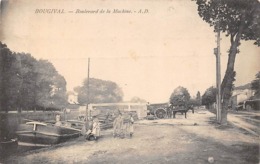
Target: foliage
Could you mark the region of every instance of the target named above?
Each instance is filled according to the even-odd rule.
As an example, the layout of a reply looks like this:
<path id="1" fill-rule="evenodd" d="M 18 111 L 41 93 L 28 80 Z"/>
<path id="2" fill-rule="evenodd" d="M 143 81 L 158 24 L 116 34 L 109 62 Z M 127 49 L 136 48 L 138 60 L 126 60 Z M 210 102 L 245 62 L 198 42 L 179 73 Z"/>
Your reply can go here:
<path id="1" fill-rule="evenodd" d="M 190 95 L 187 89 L 181 86 L 180 86 L 175 89 L 174 90 L 170 97 L 170 103 L 174 105 L 185 105 L 189 102 L 190 98 Z"/>
<path id="2" fill-rule="evenodd" d="M 201 100 L 201 95 L 199 91 L 198 90 L 196 97 L 197 100 Z"/>
<path id="3" fill-rule="evenodd" d="M 66 83 L 65 78 L 58 74 L 55 68 L 51 63 L 46 60 L 40 60 L 38 61 L 29 54 L 21 53 L 15 53 L 8 49 L 6 45 L 0 42 L 0 71 L 1 75 L 0 80 L 0 92 L 2 93 L 0 96 L 0 111 L 19 110 L 30 110 L 38 108 L 60 108 L 64 107 L 67 103 L 66 90 Z"/>
<path id="4" fill-rule="evenodd" d="M 217 89 L 215 87 L 212 87 L 208 88 L 202 96 L 202 105 L 206 105 L 207 106 L 211 105 L 216 102 Z"/>
<path id="5" fill-rule="evenodd" d="M 191 98 L 188 103 L 191 107 L 191 105 L 194 106 L 200 106 L 201 104 L 201 96 L 199 90 L 196 95 L 196 98 Z"/>
<path id="6" fill-rule="evenodd" d="M 139 97 L 133 97 L 130 101 L 130 102 L 135 103 L 147 103 L 147 101 L 143 99 L 142 99 Z"/>
<path id="7" fill-rule="evenodd" d="M 66 89 L 66 82 L 63 76 L 59 75 L 55 68 L 51 63 L 46 60 L 39 60 L 38 63 L 38 67 L 36 67 L 36 72 L 42 76 L 37 76 L 35 83 L 37 92 L 36 97 L 36 102 L 42 106 L 55 108 L 59 107 L 60 108 L 66 107 L 65 106 L 67 102 Z"/>
<path id="8" fill-rule="evenodd" d="M 14 55 L 12 55 L 12 52 L 8 49 L 6 45 L 5 45 L 0 42 L 0 62 L 1 66 L 0 71 L 1 71 L 0 80 L 0 105 L 0 110 L 8 111 L 8 108 L 13 107 L 17 101 L 18 97 L 17 90 L 17 86 L 12 84 L 15 84 L 15 82 L 19 83 L 20 80 L 16 77 L 17 72 L 18 74 L 18 69 L 16 66 L 16 60 Z M 12 99 L 9 98 L 12 97 Z"/>
<path id="9" fill-rule="evenodd" d="M 199 91 L 198 90 L 196 97 L 197 103 L 199 107 L 201 104 L 201 100 L 202 102 L 201 97 L 201 95 Z"/>
<path id="10" fill-rule="evenodd" d="M 200 106 L 201 105 L 201 101 L 196 99 L 193 99 L 193 98 L 189 100 L 188 105 L 191 106 Z"/>
<path id="11" fill-rule="evenodd" d="M 75 86 L 74 91 L 78 93 L 78 100 L 80 104 L 95 103 L 110 103 L 121 102 L 123 98 L 123 93 L 121 89 L 115 82 L 102 80 L 100 79 L 90 78 L 89 81 L 89 97 L 88 94 L 88 80 L 86 79 L 84 80 L 83 85 L 83 86 L 76 87 Z M 88 100 L 89 98 L 89 102 Z"/>
<path id="12" fill-rule="evenodd" d="M 260 46 L 260 23 L 259 25 L 260 17 L 259 18 L 260 10 L 260 5 L 258 0 L 196 0 L 198 7 L 198 13 L 210 26 L 214 26 L 215 31 L 219 30 L 226 33 L 226 36 L 230 36 L 232 42 L 237 35 L 241 35 L 241 40 L 254 40 L 256 45 Z M 244 29 L 241 29 L 241 25 L 242 27 Z M 241 32 L 241 34 L 238 33 Z"/>
<path id="13" fill-rule="evenodd" d="M 254 96 L 254 98 L 260 98 L 260 73 L 259 71 L 256 75 L 256 79 L 251 82 L 251 89 L 255 91 Z"/>

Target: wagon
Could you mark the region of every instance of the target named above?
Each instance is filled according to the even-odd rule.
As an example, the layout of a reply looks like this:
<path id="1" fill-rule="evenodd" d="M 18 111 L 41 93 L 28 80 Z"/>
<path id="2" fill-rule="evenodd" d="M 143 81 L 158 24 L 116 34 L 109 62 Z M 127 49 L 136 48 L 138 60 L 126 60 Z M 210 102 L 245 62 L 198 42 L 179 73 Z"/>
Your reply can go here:
<path id="1" fill-rule="evenodd" d="M 162 119 L 167 117 L 167 112 L 166 108 L 168 107 L 168 103 L 159 103 L 155 104 L 149 104 L 147 108 L 148 109 L 147 118 L 151 118 L 153 117 L 157 118 Z"/>

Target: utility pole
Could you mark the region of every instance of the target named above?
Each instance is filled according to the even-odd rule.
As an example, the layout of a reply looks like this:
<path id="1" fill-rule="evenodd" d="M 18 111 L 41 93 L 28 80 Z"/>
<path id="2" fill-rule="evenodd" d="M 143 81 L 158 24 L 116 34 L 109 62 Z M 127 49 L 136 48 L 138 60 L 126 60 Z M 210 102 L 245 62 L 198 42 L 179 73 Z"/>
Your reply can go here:
<path id="1" fill-rule="evenodd" d="M 221 71 L 220 54 L 220 34 L 219 21 L 218 19 L 217 26 L 217 48 L 214 48 L 214 53 L 216 56 L 216 86 L 217 90 L 216 103 L 216 109 L 217 113 L 216 118 L 217 116 L 217 120 L 220 124 L 221 120 Z"/>
<path id="2" fill-rule="evenodd" d="M 88 121 L 88 120 L 89 115 L 88 117 L 89 112 L 88 114 L 89 110 L 88 112 L 89 98 L 89 81 L 90 67 L 90 58 L 88 58 L 88 69 L 87 82 L 87 98 L 86 111 L 86 121 Z"/>

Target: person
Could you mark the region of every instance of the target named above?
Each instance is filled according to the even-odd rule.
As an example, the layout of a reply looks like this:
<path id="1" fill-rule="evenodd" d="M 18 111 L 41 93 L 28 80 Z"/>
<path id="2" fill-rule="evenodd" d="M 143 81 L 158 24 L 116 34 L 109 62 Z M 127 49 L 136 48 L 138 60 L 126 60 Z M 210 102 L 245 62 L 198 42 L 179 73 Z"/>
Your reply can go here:
<path id="1" fill-rule="evenodd" d="M 169 105 L 167 108 L 166 106 L 167 118 L 171 118 L 171 109 Z"/>
<path id="2" fill-rule="evenodd" d="M 100 124 L 98 118 L 95 116 L 94 115 L 92 130 L 92 132 L 91 132 L 94 136 L 95 140 L 99 139 L 97 138 L 100 137 Z"/>
<path id="3" fill-rule="evenodd" d="M 61 126 L 62 125 L 61 118 L 61 117 L 58 113 L 56 116 L 56 121 L 55 126 Z"/>
<path id="4" fill-rule="evenodd" d="M 120 112 L 115 120 L 114 119 L 113 126 L 113 136 L 115 137 L 119 136 L 122 132 L 123 124 L 123 120 L 122 115 Z"/>
<path id="5" fill-rule="evenodd" d="M 81 134 L 84 136 L 86 136 L 86 132 L 89 130 L 89 123 L 85 117 L 84 119 L 84 123 L 81 130 Z"/>
<path id="6" fill-rule="evenodd" d="M 82 132 L 81 130 L 83 136 L 88 140 L 92 140 L 95 139 L 95 138 L 92 132 L 93 128 L 93 122 L 92 118 L 89 118 L 89 120 L 85 120 L 85 122 L 82 128 Z"/>
<path id="7" fill-rule="evenodd" d="M 88 140 L 97 140 L 100 135 L 100 124 L 98 119 L 95 115 L 94 117 L 89 119 L 90 120 L 86 120 L 82 128 L 82 131 L 81 132 L 84 137 Z"/>
<path id="8" fill-rule="evenodd" d="M 130 114 L 129 125 L 129 130 L 130 136 L 131 138 L 134 132 L 134 120 L 132 114 Z"/>

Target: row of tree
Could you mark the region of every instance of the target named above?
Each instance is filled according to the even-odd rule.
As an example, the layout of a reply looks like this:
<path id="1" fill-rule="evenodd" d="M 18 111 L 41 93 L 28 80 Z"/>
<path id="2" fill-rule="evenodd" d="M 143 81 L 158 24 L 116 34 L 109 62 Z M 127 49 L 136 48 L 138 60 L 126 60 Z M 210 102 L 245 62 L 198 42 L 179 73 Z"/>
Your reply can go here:
<path id="1" fill-rule="evenodd" d="M 209 87 L 202 96 L 202 105 L 204 105 L 209 108 L 210 106 L 216 102 L 217 89 L 216 88 L 212 86 L 213 87 Z M 249 85 L 249 89 L 253 90 L 254 91 L 254 95 L 248 99 L 259 99 L 260 97 L 260 72 L 259 72 L 255 75 L 255 78 L 252 82 L 247 85 Z M 232 90 L 232 92 L 235 88 L 233 85 Z"/>
<path id="2" fill-rule="evenodd" d="M 12 52 L 6 45 L 0 42 L 0 93 L 0 111 L 21 110 L 33 110 L 51 108 L 61 108 L 67 106 L 66 83 L 64 77 L 60 75 L 52 64 L 46 60 L 37 60 L 29 54 Z"/>
<path id="3" fill-rule="evenodd" d="M 207 89 L 206 90 L 202 96 L 201 96 L 199 90 L 197 93 L 196 98 L 191 98 L 191 97 L 187 89 L 183 87 L 179 86 L 173 92 L 170 97 L 170 103 L 174 104 L 175 105 L 190 105 L 197 106 L 204 105 L 208 108 L 216 102 L 217 89 L 216 88 L 212 86 Z M 260 72 L 259 72 L 255 75 L 255 79 L 250 83 L 249 84 L 249 88 L 254 91 L 254 95 L 248 99 L 259 99 L 260 97 Z M 233 85 L 232 90 L 232 92 L 235 88 Z"/>
<path id="4" fill-rule="evenodd" d="M 123 100 L 123 93 L 121 89 L 115 82 L 102 80 L 100 79 L 90 78 L 89 81 L 89 85 L 88 86 L 88 81 L 86 78 L 84 81 L 82 86 L 75 87 L 74 90 L 77 93 L 78 97 L 78 101 L 80 104 L 99 103 L 113 103 L 122 102 Z M 198 90 L 196 98 L 191 98 L 191 97 L 187 89 L 183 87 L 180 86 L 175 89 L 171 95 L 170 99 L 170 103 L 174 104 L 175 105 L 190 105 L 197 106 L 201 105 L 201 98 L 200 93 Z M 137 103 L 147 103 L 147 101 L 138 97 L 133 97 L 130 101 L 130 102 Z"/>
<path id="5" fill-rule="evenodd" d="M 80 104 L 99 103 L 113 103 L 122 102 L 123 100 L 123 93 L 121 89 L 115 82 L 102 80 L 100 79 L 90 78 L 89 81 L 89 85 L 88 86 L 88 81 L 86 78 L 84 81 L 82 86 L 75 87 L 74 90 L 77 93 L 78 97 L 78 101 Z M 196 97 L 197 98 L 191 98 L 191 97 L 187 89 L 183 87 L 180 86 L 175 89 L 171 95 L 170 99 L 170 103 L 174 104 L 175 105 L 190 105 L 197 106 L 201 105 L 201 98 L 200 93 L 198 90 Z M 130 102 L 137 103 L 146 103 L 148 102 L 144 99 L 137 97 L 133 97 L 130 101 Z"/>
<path id="6" fill-rule="evenodd" d="M 83 84 L 82 86 L 78 86 L 73 89 L 77 93 L 78 97 L 78 102 L 81 104 L 100 103 L 116 103 L 121 102 L 123 101 L 123 97 L 124 95 L 122 90 L 119 86 L 119 85 L 114 82 L 94 78 L 90 78 L 89 81 L 89 87 L 88 84 L 88 80 L 84 78 Z M 146 100 L 136 96 L 133 96 L 129 101 L 129 102 L 134 103 L 147 103 L 147 101 Z"/>

